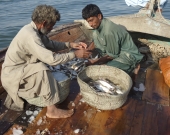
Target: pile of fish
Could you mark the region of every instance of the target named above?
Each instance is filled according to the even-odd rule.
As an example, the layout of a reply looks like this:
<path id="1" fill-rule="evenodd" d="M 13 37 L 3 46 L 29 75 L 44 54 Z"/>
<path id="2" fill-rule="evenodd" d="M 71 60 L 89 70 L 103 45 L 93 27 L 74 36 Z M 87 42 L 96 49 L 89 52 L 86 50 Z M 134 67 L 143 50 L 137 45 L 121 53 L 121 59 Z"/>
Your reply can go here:
<path id="1" fill-rule="evenodd" d="M 113 95 L 123 94 L 123 92 L 119 85 L 116 85 L 110 81 L 105 79 L 100 79 L 96 80 L 92 80 L 88 82 L 89 86 L 95 89 L 97 93 L 98 92 L 102 92 L 107 93 Z"/>
<path id="2" fill-rule="evenodd" d="M 58 66 L 53 66 L 47 65 L 47 66 L 52 72 L 52 73 L 56 80 L 60 81 L 64 81 L 66 79 L 66 75 L 69 78 L 73 79 L 77 78 L 77 74 L 85 68 L 85 64 L 86 60 L 85 59 L 81 59 L 75 58 L 74 59 L 64 64 L 56 65 Z"/>
<path id="3" fill-rule="evenodd" d="M 87 59 L 79 58 L 74 58 L 74 59 L 64 64 L 56 65 L 58 66 L 53 66 L 47 65 L 47 67 L 51 70 L 53 75 L 57 81 L 62 81 L 66 80 L 67 77 L 71 79 L 75 79 L 77 78 L 77 74 L 85 68 L 85 62 L 89 61 Z M 101 57 L 99 53 L 95 50 L 94 50 L 89 58 L 91 59 L 95 59 Z"/>

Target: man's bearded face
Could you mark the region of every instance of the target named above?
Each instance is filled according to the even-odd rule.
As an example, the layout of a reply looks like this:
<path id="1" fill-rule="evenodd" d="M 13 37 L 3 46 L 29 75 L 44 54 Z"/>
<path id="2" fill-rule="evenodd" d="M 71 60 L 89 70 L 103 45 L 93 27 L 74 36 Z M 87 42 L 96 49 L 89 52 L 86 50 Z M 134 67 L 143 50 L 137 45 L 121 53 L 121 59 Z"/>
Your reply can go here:
<path id="1" fill-rule="evenodd" d="M 52 30 L 54 25 L 56 24 L 54 23 L 47 25 L 42 25 L 44 26 L 40 28 L 40 32 L 46 35 Z"/>
<path id="2" fill-rule="evenodd" d="M 44 27 L 40 29 L 40 32 L 45 35 L 46 35 L 52 30 L 49 30 L 45 27 Z"/>

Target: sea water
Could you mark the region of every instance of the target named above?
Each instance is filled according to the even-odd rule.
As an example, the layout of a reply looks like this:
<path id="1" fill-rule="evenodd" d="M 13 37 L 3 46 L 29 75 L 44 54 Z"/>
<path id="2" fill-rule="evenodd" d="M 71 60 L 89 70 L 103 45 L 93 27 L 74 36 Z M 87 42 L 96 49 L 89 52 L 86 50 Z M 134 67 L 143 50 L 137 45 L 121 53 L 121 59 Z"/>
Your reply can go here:
<path id="1" fill-rule="evenodd" d="M 10 43 L 11 41 L 20 29 L 25 25 L 31 22 L 31 17 L 33 9 L 38 5 L 43 4 L 51 5 L 58 9 L 61 15 L 61 21 L 56 23 L 56 26 L 63 24 L 70 23 L 78 19 L 82 19 L 82 17 L 81 13 L 83 8 L 88 4 L 94 4 L 98 5 L 103 13 L 104 17 L 122 15 L 135 13 L 139 11 L 139 8 L 129 7 L 126 4 L 124 0 L 54 0 L 4 0 L 0 0 L 0 49 L 7 47 Z M 168 15 L 170 12 L 170 1 L 163 10 L 163 16 L 168 19 L 170 19 L 170 15 Z"/>

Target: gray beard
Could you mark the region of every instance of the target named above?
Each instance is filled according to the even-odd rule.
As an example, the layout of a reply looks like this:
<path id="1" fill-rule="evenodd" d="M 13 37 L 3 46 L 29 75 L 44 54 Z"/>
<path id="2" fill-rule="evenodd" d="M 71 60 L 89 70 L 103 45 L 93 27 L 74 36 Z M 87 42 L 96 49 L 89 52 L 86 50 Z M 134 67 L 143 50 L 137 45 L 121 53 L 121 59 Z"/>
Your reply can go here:
<path id="1" fill-rule="evenodd" d="M 46 28 L 41 28 L 40 31 L 42 34 L 46 35 L 50 32 L 49 31 L 48 32 Z"/>

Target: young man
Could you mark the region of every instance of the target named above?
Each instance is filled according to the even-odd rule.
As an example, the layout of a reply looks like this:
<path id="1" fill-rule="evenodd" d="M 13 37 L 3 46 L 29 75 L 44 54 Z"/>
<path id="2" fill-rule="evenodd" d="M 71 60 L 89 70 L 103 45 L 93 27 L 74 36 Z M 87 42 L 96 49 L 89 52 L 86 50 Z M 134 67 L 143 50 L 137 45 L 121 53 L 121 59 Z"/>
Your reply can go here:
<path id="1" fill-rule="evenodd" d="M 79 58 L 88 57 L 89 53 L 84 49 L 87 45 L 81 42 L 80 41 L 80 46 L 78 43 L 60 42 L 56 42 L 49 40 L 46 34 L 51 31 L 56 22 L 60 20 L 60 14 L 56 9 L 51 6 L 43 5 L 38 5 L 34 10 L 32 16 L 32 22 L 29 24 L 24 26 L 13 39 L 7 51 L 4 62 L 2 66 L 1 79 L 3 87 L 7 91 L 8 95 L 5 102 L 6 107 L 15 110 L 23 110 L 24 106 L 24 102 L 23 99 L 29 103 L 34 105 L 43 107 L 47 107 L 46 115 L 50 118 L 64 118 L 69 117 L 73 114 L 73 110 L 63 110 L 56 107 L 55 104 L 60 101 L 59 93 L 58 88 L 56 81 L 47 67 L 46 64 L 51 65 L 56 65 L 64 63 L 76 57 Z M 59 54 L 53 52 L 62 50 L 67 48 L 74 48 L 79 50 L 72 52 Z"/>
<path id="2" fill-rule="evenodd" d="M 82 11 L 82 16 L 89 24 L 93 29 L 94 27 L 93 38 L 95 46 L 95 47 L 100 53 L 103 57 L 101 59 L 93 60 L 89 60 L 90 64 L 94 64 L 97 62 L 103 61 L 107 61 L 108 59 L 107 65 L 116 67 L 123 70 L 129 74 L 133 73 L 132 72 L 141 60 L 143 57 L 138 50 L 138 49 L 132 40 L 132 39 L 128 32 L 123 27 L 116 24 L 105 18 L 103 18 L 103 15 L 101 11 L 98 6 L 93 4 L 88 4 Z M 139 68 L 139 65 L 135 72 L 136 75 Z"/>

